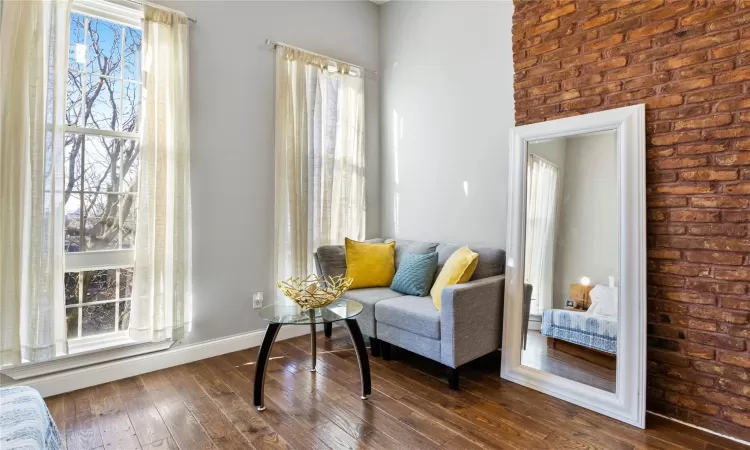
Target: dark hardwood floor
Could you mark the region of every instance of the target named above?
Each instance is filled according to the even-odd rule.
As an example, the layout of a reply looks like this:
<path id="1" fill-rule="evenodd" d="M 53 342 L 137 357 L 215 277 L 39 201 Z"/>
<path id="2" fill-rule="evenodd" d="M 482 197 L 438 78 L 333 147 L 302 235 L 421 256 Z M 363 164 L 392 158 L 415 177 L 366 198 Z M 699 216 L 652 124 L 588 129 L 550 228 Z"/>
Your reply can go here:
<path id="1" fill-rule="evenodd" d="M 546 337 L 538 331 L 529 329 L 528 333 L 526 350 L 522 351 L 521 360 L 523 365 L 551 373 L 610 392 L 615 392 L 616 386 L 616 371 L 592 363 L 564 352 L 547 347 Z"/>
<path id="2" fill-rule="evenodd" d="M 335 328 L 331 340 L 318 335 L 317 373 L 310 373 L 309 337 L 305 336 L 275 343 L 266 379 L 266 411 L 258 412 L 251 405 L 257 347 L 45 399 L 69 449 L 239 449 L 256 448 L 335 449 L 493 449 L 690 449 L 713 450 L 746 448 L 739 444 L 650 415 L 647 430 L 640 430 L 499 378 L 499 359 L 496 354 L 469 365 L 462 371 L 461 391 L 449 391 L 440 365 L 412 354 L 396 351 L 394 361 L 370 358 L 374 392 L 368 401 L 359 400 L 359 376 L 356 358 L 345 329 Z"/>

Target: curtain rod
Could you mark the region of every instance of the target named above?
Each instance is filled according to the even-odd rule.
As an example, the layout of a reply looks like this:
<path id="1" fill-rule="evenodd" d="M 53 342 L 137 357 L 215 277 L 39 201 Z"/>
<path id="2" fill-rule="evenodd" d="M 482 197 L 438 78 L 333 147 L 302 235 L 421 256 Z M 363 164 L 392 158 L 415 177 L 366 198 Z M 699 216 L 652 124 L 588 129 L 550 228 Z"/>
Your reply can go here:
<path id="1" fill-rule="evenodd" d="M 294 46 L 281 42 L 266 39 L 265 42 L 266 45 L 273 45 L 275 48 L 279 46 L 297 50 L 305 52 L 340 63 L 346 64 L 377 75 L 378 73 L 377 71 L 363 67 L 363 66 L 334 58 L 329 56 L 314 52 L 298 47 Z"/>
<path id="2" fill-rule="evenodd" d="M 197 23 L 197 19 L 187 16 L 184 12 L 173 9 L 159 4 L 155 4 L 147 1 L 139 0 L 123 0 L 129 3 L 136 4 L 142 6 L 146 6 L 146 5 L 150 6 L 175 13 L 186 15 L 188 21 L 193 23 Z"/>

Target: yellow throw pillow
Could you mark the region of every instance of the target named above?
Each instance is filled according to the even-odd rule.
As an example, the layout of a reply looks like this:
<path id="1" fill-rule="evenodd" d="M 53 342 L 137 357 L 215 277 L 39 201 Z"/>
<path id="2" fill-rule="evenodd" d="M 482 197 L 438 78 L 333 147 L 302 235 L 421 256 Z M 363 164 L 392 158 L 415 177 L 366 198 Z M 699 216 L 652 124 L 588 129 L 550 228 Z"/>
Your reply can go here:
<path id="1" fill-rule="evenodd" d="M 476 268 L 478 261 L 478 254 L 473 252 L 467 247 L 462 247 L 454 252 L 448 259 L 444 265 L 430 291 L 435 307 L 439 312 L 441 309 L 441 298 L 442 292 L 445 287 L 466 282 L 470 279 Z"/>
<path id="2" fill-rule="evenodd" d="M 390 287 L 395 273 L 395 241 L 388 243 L 369 243 L 356 241 L 345 238 L 346 277 L 354 279 L 349 289 L 355 289 L 369 287 Z"/>

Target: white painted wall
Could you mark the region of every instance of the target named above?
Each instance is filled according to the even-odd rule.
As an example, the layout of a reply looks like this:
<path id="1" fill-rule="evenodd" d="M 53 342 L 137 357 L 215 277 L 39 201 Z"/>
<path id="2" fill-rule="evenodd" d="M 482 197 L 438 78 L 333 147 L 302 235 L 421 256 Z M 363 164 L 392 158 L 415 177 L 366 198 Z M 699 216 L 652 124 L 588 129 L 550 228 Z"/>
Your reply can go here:
<path id="1" fill-rule="evenodd" d="M 508 143 L 509 129 L 514 126 L 512 43 L 511 31 L 513 7 L 511 2 L 437 1 L 395 2 L 384 3 L 380 10 L 381 67 L 382 231 L 384 236 L 505 247 L 506 231 Z"/>
<path id="2" fill-rule="evenodd" d="M 251 296 L 256 291 L 265 291 L 267 300 L 275 288 L 272 271 L 274 223 L 274 54 L 263 42 L 267 37 L 378 70 L 379 63 L 379 11 L 377 5 L 364 1 L 232 1 L 160 0 L 163 5 L 183 11 L 199 21 L 191 25 L 190 70 L 194 269 L 194 327 L 184 342 L 193 343 L 263 328 L 265 324 L 251 307 Z M 366 77 L 367 235 L 380 236 L 379 135 L 379 89 L 377 76 Z"/>
<path id="3" fill-rule="evenodd" d="M 559 226 L 557 232 L 554 281 L 555 287 L 554 308 L 562 308 L 569 296 L 569 285 L 580 281 L 581 277 L 589 277 L 592 284 L 608 285 L 608 277 L 613 276 L 619 286 L 619 274 L 618 265 L 619 245 L 617 180 L 616 137 L 614 132 L 566 139 L 565 156 L 565 176 L 563 177 Z"/>

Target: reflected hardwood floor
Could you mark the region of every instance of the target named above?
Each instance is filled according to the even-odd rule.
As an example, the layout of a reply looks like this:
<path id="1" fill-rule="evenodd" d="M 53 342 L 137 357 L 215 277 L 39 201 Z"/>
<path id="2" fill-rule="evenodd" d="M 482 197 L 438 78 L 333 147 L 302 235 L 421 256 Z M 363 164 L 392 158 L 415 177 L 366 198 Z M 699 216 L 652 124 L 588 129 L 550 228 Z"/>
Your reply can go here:
<path id="1" fill-rule="evenodd" d="M 614 393 L 616 389 L 616 370 L 606 368 L 561 351 L 549 348 L 546 342 L 546 338 L 539 331 L 528 330 L 527 347 L 522 353 L 522 364 L 527 366 L 548 372 L 601 389 Z"/>
<path id="2" fill-rule="evenodd" d="M 454 449 L 680 449 L 713 450 L 745 448 L 739 444 L 649 415 L 647 430 L 640 430 L 499 378 L 498 353 L 475 362 L 462 369 L 461 391 L 448 390 L 441 365 L 407 352 L 396 352 L 394 361 L 370 358 L 374 392 L 368 401 L 359 400 L 359 376 L 356 357 L 344 328 L 335 328 L 332 339 L 318 336 L 317 373 L 311 373 L 309 339 L 305 336 L 275 343 L 267 373 L 266 412 L 257 412 L 252 406 L 252 391 L 257 347 L 45 399 L 69 449 L 94 449 L 272 449 Z"/>

